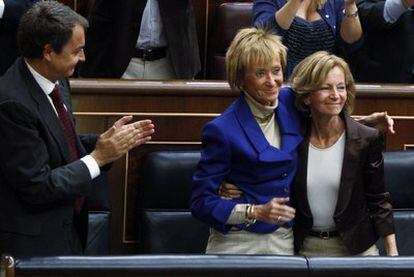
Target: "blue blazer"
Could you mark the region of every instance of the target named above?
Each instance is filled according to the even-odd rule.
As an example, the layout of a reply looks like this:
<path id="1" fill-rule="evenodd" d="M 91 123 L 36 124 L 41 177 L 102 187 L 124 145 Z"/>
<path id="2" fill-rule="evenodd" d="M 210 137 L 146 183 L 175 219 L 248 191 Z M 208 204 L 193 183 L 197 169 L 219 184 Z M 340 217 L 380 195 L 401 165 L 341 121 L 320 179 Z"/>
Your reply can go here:
<path id="1" fill-rule="evenodd" d="M 275 111 L 281 133 L 281 150 L 270 145 L 253 116 L 243 94 L 220 116 L 208 123 L 203 130 L 203 140 L 201 158 L 193 178 L 194 182 L 191 199 L 191 210 L 194 217 L 205 222 L 222 233 L 226 233 L 232 226 L 225 224 L 235 204 L 246 203 L 263 204 L 275 197 L 288 197 L 290 193 L 290 187 L 296 172 L 297 164 L 296 148 L 302 140 L 300 124 L 300 116 L 293 105 L 294 97 L 292 91 L 288 88 L 282 88 L 279 97 L 279 104 Z M 218 195 L 218 190 L 223 181 L 235 184 L 244 192 L 240 198 L 229 200 L 221 199 Z M 248 227 L 244 223 L 236 226 L 257 233 L 269 233 L 275 231 L 279 226 L 259 221 Z"/>

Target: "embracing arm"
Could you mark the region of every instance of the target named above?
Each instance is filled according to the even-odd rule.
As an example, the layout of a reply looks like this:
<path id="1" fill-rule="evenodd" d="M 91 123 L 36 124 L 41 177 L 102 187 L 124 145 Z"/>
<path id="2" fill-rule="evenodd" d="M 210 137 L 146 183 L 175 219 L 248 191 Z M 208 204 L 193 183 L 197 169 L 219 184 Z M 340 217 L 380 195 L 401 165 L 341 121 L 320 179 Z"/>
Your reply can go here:
<path id="1" fill-rule="evenodd" d="M 382 150 L 382 141 L 379 132 L 377 131 L 375 136 L 371 138 L 370 144 L 367 150 L 367 157 L 364 172 L 364 183 L 365 195 L 371 217 L 376 231 L 378 235 L 384 238 L 384 244 L 388 255 L 393 256 L 398 254 L 395 238 L 394 221 L 392 211 L 392 207 L 390 203 L 390 198 L 389 193 L 385 191 L 384 176 L 384 168 Z"/>
<path id="2" fill-rule="evenodd" d="M 193 185 L 190 203 L 191 211 L 194 217 L 210 225 L 223 232 L 226 232 L 226 225 L 228 218 L 236 203 L 230 200 L 220 198 L 218 195 L 219 186 L 230 171 L 231 155 L 230 145 L 222 129 L 211 121 L 204 127 L 203 132 L 201 158 L 193 177 Z"/>
<path id="3" fill-rule="evenodd" d="M 367 116 L 363 116 L 357 119 L 356 119 L 359 123 L 375 128 L 381 132 L 382 133 L 386 134 L 388 130 L 391 134 L 395 134 L 394 126 L 394 122 L 392 118 L 387 114 L 387 111 L 384 112 L 376 112 L 371 114 Z"/>
<path id="4" fill-rule="evenodd" d="M 237 210 L 243 211 L 243 204 L 237 204 L 230 215 L 228 223 L 233 222 L 232 224 L 237 224 L 245 222 L 249 220 L 257 220 L 269 223 L 270 224 L 275 224 L 282 225 L 292 220 L 295 216 L 295 209 L 287 205 L 290 200 L 288 197 L 283 197 L 279 198 L 274 198 L 266 203 L 262 204 L 256 204 L 252 205 L 252 208 L 248 209 L 244 206 L 245 210 L 244 219 L 240 219 L 244 216 L 237 216 Z M 237 186 L 229 183 L 223 183 L 219 189 L 219 195 L 223 198 L 228 199 L 232 199 L 240 197 L 242 193 Z"/>

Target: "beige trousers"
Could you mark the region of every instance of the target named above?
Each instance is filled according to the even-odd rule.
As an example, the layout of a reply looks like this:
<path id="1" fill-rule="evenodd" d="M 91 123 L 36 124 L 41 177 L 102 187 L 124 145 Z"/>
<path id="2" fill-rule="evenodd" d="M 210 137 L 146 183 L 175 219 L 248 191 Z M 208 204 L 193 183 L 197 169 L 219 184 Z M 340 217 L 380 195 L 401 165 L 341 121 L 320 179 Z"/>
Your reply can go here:
<path id="1" fill-rule="evenodd" d="M 206 254 L 253 254 L 270 255 L 274 254 L 283 255 L 294 255 L 293 236 L 293 232 L 291 228 L 286 228 L 280 227 L 275 232 L 267 234 L 262 234 L 254 233 L 242 230 L 238 231 L 230 231 L 225 235 L 211 228 L 206 250 Z"/>
<path id="2" fill-rule="evenodd" d="M 161 80 L 176 79 L 176 76 L 169 58 L 164 58 L 152 61 L 145 61 L 139 58 L 132 58 L 125 72 L 122 77 L 124 79 L 154 79 Z"/>
<path id="3" fill-rule="evenodd" d="M 313 256 L 333 256 L 331 257 L 340 256 L 352 256 L 347 249 L 343 243 L 343 242 L 340 236 L 327 239 L 323 239 L 313 236 L 307 236 L 304 241 L 302 249 L 299 253 L 301 255 L 310 257 Z M 365 251 L 355 256 L 379 256 L 379 251 L 375 244 L 369 248 Z"/>

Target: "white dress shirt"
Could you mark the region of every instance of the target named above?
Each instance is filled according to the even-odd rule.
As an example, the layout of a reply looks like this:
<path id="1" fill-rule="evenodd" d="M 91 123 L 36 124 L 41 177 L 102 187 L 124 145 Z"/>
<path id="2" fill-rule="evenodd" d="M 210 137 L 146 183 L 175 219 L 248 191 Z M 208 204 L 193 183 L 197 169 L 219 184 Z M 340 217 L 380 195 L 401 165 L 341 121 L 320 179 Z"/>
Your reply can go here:
<path id="1" fill-rule="evenodd" d="M 58 116 L 56 109 L 50 96 L 50 94 L 58 83 L 59 82 L 53 83 L 49 80 L 40 74 L 32 67 L 25 61 L 27 66 L 29 70 L 40 87 L 47 97 L 57 116 Z M 91 177 L 93 179 L 100 175 L 100 170 L 99 166 L 93 157 L 89 155 L 87 155 L 79 159 L 83 162 L 84 162 L 88 169 Z"/>
<path id="2" fill-rule="evenodd" d="M 0 0 L 0 18 L 2 18 L 3 17 L 5 5 L 3 0 Z"/>
<path id="3" fill-rule="evenodd" d="M 162 21 L 159 8 L 158 0 L 148 0 L 144 9 L 141 21 L 141 25 L 136 47 L 140 49 L 147 49 L 157 47 L 163 47 L 167 46 L 167 41 L 165 35 Z"/>
<path id="4" fill-rule="evenodd" d="M 330 147 L 322 149 L 315 146 L 309 143 L 308 161 L 307 168 L 307 194 L 309 206 L 313 217 L 313 230 L 320 231 L 335 230 L 335 223 L 333 217 L 336 208 L 341 177 L 345 145 L 345 132 L 343 132 L 339 139 Z"/>
<path id="5" fill-rule="evenodd" d="M 388 23 L 392 23 L 396 22 L 403 13 L 408 10 L 403 5 L 401 0 L 386 0 L 384 5 L 384 9 L 383 14 L 384 18 Z"/>

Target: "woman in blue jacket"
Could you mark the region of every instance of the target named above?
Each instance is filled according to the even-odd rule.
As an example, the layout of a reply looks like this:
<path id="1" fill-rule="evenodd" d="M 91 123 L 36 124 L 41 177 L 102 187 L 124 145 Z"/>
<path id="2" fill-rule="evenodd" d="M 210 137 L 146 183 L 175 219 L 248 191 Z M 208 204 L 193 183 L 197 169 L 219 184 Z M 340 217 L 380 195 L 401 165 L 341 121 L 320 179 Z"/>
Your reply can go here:
<path id="1" fill-rule="evenodd" d="M 279 38 L 268 31 L 252 28 L 240 30 L 233 41 L 226 55 L 227 75 L 232 88 L 241 91 L 239 98 L 220 116 L 207 124 L 203 131 L 203 147 L 200 162 L 194 176 L 194 184 L 191 201 L 191 209 L 194 216 L 212 226 L 206 253 L 283 254 L 293 254 L 293 235 L 291 226 L 295 211 L 289 204 L 290 185 L 296 172 L 297 163 L 296 148 L 302 140 L 299 118 L 294 106 L 293 95 L 281 88 L 283 81 L 283 71 L 286 61 L 286 50 Z M 243 192 L 242 196 L 236 199 L 223 199 L 218 196 L 219 187 L 223 181 L 237 184 Z"/>

